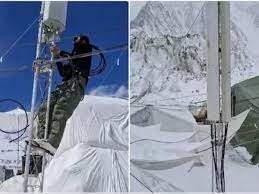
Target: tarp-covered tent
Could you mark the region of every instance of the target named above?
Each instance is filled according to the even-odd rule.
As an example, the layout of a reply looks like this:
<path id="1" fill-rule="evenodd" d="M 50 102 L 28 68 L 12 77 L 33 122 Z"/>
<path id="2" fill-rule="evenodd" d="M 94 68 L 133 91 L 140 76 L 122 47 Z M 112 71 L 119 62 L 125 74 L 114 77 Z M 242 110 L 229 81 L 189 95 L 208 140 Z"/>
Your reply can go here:
<path id="1" fill-rule="evenodd" d="M 128 104 L 126 100 L 114 98 L 91 96 L 85 96 L 84 100 L 81 102 L 67 123 L 61 143 L 54 157 L 48 166 L 45 173 L 44 191 L 53 192 L 58 192 L 62 191 L 67 192 L 128 192 Z"/>
<path id="2" fill-rule="evenodd" d="M 24 149 L 23 151 L 24 143 L 21 141 L 17 141 L 10 143 L 10 139 L 14 139 L 23 134 L 22 138 L 23 137 L 26 136 L 26 131 L 22 130 L 21 129 L 25 128 L 28 124 L 27 122 L 27 118 L 25 113 L 22 109 L 16 108 L 16 109 L 6 112 L 0 112 L 0 129 L 1 129 L 8 132 L 16 132 L 19 130 L 21 130 L 19 133 L 9 134 L 5 133 L 1 131 L 0 134 L 0 142 L 1 140 L 0 149 L 1 153 L 0 156 L 0 166 L 4 166 L 11 169 L 16 169 L 16 170 L 21 168 L 21 156 L 22 156 Z M 28 112 L 27 113 L 29 118 L 30 113 Z"/>
<path id="3" fill-rule="evenodd" d="M 247 151 L 253 156 L 251 160 L 256 165 L 259 161 L 259 104 L 259 76 L 253 78 L 246 80 L 236 84 L 232 88 L 232 115 L 234 116 L 239 114 L 251 107 L 251 109 L 246 119 L 242 125 L 240 129 L 230 143 L 234 146 L 238 145 L 246 147 Z"/>
<path id="4" fill-rule="evenodd" d="M 61 143 L 56 153 L 52 159 L 47 165 L 45 172 L 43 191 L 48 192 L 128 192 L 128 104 L 127 100 L 116 98 L 92 96 L 85 96 L 76 109 L 68 121 L 64 133 Z M 23 176 L 16 176 L 6 181 L 0 185 L 0 192 L 13 191 L 22 192 Z M 30 178 L 30 185 L 38 185 L 37 179 Z M 34 188 L 30 187 L 28 191 L 38 191 L 37 187 Z"/>
<path id="5" fill-rule="evenodd" d="M 133 105 L 131 108 L 130 159 L 131 164 L 130 168 L 131 176 L 130 183 L 132 192 L 147 191 L 156 192 L 205 191 L 209 191 L 210 187 L 210 181 L 207 176 L 211 171 L 211 160 L 210 125 L 205 125 L 201 126 L 197 124 L 192 115 L 187 108 L 176 106 L 172 106 L 168 107 L 156 105 Z M 233 137 L 247 116 L 249 110 L 246 110 L 235 117 L 232 117 L 228 130 L 227 143 Z M 229 172 L 232 172 L 234 166 L 230 160 L 229 165 L 231 166 Z M 200 186 L 196 188 L 196 184 L 189 184 L 198 181 Z M 202 182 L 199 183 L 200 174 L 203 174 Z M 236 188 L 233 183 L 230 187 Z M 187 178 L 190 182 L 186 181 Z"/>
<path id="6" fill-rule="evenodd" d="M 197 125 L 194 118 L 188 110 L 184 108 L 174 107 L 169 108 L 150 105 L 146 106 L 131 106 L 131 139 L 131 151 L 130 158 L 131 164 L 130 168 L 131 174 L 131 191 L 135 192 L 138 191 L 164 192 L 183 191 L 181 188 L 179 188 L 162 177 L 157 176 L 152 172 L 159 170 L 163 171 L 196 159 L 200 156 L 193 153 L 186 153 L 185 150 L 189 148 L 184 142 L 191 138 L 195 133 L 195 129 Z M 165 142 L 182 142 L 184 143 L 180 145 L 175 145 L 164 143 Z M 194 143 L 194 146 L 201 146 Z"/>
<path id="7" fill-rule="evenodd" d="M 15 109 L 11 111 L 5 112 L 0 112 L 0 128 L 9 132 L 14 132 L 18 130 L 19 129 L 25 128 L 27 124 L 27 119 L 26 115 L 24 111 L 18 108 Z M 28 115 L 29 118 L 29 113 L 27 113 Z"/>
<path id="8" fill-rule="evenodd" d="M 178 107 L 169 107 L 171 108 L 157 106 L 147 105 L 148 106 L 136 107 L 131 107 L 131 124 L 139 126 L 149 126 L 157 124 L 160 124 L 160 130 L 163 131 L 178 131 L 182 132 L 193 131 L 194 127 L 197 125 L 191 113 L 185 109 Z"/>

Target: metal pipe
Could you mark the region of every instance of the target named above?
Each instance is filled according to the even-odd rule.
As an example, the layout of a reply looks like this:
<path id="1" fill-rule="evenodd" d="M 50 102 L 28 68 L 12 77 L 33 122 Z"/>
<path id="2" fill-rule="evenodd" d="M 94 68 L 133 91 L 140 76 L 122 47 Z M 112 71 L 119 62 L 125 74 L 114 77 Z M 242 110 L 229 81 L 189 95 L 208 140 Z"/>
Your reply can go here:
<path id="1" fill-rule="evenodd" d="M 48 140 L 47 139 L 49 124 L 49 118 L 50 104 L 51 88 L 52 77 L 53 73 L 52 69 L 49 70 L 48 85 L 48 92 L 47 101 L 46 116 L 45 129 L 44 136 L 44 140 Z"/>
<path id="2" fill-rule="evenodd" d="M 48 131 L 49 127 L 49 118 L 50 114 L 49 116 L 50 106 L 51 95 L 52 83 L 53 73 L 52 64 L 49 71 L 48 84 L 48 92 L 47 101 L 46 116 L 45 130 L 44 135 L 44 140 L 47 140 Z M 53 61 L 53 54 L 51 57 L 51 61 Z"/>
<path id="3" fill-rule="evenodd" d="M 32 99 L 31 103 L 31 107 L 30 124 L 28 134 L 28 138 L 29 142 L 26 151 L 26 155 L 25 168 L 24 175 L 23 190 L 24 192 L 28 192 L 28 180 L 29 174 L 30 158 L 31 142 L 32 144 L 33 131 L 34 117 L 36 101 L 37 93 L 38 79 L 40 71 L 40 69 L 39 65 L 36 65 L 35 68 L 33 84 Z M 41 41 L 42 33 L 42 20 L 44 8 L 44 1 L 43 1 L 41 6 L 39 27 L 37 44 L 36 55 L 36 59 L 40 58 Z"/>
<path id="4" fill-rule="evenodd" d="M 47 140 L 49 127 L 49 123 L 50 113 L 49 115 L 50 109 L 51 92 L 52 85 L 53 73 L 52 64 L 49 71 L 48 84 L 48 92 L 47 101 L 46 116 L 45 129 L 44 136 L 44 140 Z M 43 192 L 44 176 L 44 171 L 46 164 L 46 153 L 44 152 L 43 151 L 42 168 L 42 177 L 40 187 L 40 191 Z M 51 61 L 53 61 L 53 54 L 51 57 Z"/>

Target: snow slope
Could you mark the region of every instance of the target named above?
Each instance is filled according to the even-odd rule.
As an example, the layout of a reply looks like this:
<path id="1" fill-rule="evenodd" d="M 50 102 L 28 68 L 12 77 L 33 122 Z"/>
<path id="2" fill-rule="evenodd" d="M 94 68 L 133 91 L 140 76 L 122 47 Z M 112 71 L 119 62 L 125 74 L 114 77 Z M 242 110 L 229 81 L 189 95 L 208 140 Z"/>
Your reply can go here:
<path id="1" fill-rule="evenodd" d="M 205 6 L 202 9 L 202 11 L 192 28 L 191 26 L 204 2 L 157 2 L 147 2 L 140 10 L 137 15 L 131 22 L 131 64 L 130 68 L 131 88 L 131 97 L 144 96 L 142 100 L 146 102 L 150 98 L 159 101 L 155 103 L 162 103 L 165 99 L 170 98 L 178 104 L 188 105 L 192 103 L 206 99 L 206 74 L 207 56 Z M 256 8 L 259 4 L 256 2 L 231 2 L 231 48 L 232 84 L 257 75 L 259 69 L 257 65 L 259 53 L 257 51 L 259 41 L 258 32 L 259 17 Z M 189 36 L 185 35 L 190 29 Z M 132 7 L 134 10 L 134 3 Z"/>
<path id="2" fill-rule="evenodd" d="M 45 172 L 44 191 L 49 192 L 111 192 L 124 192 L 128 191 L 128 104 L 127 100 L 115 98 L 92 96 L 85 96 L 67 123 L 61 143 L 54 157 L 47 165 Z M 22 191 L 21 185 L 23 180 L 23 176 L 16 176 L 4 182 L 0 187 L 0 191 Z M 33 191 L 37 191 L 36 187 Z"/>

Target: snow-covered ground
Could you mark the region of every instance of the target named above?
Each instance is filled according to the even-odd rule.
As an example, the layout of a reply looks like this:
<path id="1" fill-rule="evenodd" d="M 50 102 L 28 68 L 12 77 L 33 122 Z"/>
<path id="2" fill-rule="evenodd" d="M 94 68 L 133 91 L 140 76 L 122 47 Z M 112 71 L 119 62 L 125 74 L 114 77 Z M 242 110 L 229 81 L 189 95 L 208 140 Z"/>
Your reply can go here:
<path id="1" fill-rule="evenodd" d="M 55 155 L 47 165 L 45 172 L 43 191 L 50 192 L 103 192 L 124 192 L 128 191 L 128 104 L 127 100 L 116 98 L 92 96 L 86 96 L 80 103 L 67 123 L 61 143 Z M 0 186 L 0 191 L 22 191 L 23 175 L 19 175 L 12 178 L 4 182 Z M 30 177 L 29 191 L 38 191 L 39 187 L 38 179 Z"/>

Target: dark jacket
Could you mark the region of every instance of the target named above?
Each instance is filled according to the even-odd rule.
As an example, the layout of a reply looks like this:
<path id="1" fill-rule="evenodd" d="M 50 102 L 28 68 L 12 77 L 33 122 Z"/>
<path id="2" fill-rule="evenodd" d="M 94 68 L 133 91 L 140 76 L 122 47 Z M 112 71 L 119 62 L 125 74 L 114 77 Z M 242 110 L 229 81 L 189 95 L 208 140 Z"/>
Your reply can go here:
<path id="1" fill-rule="evenodd" d="M 63 81 L 71 79 L 73 76 L 77 76 L 80 75 L 86 78 L 87 81 L 88 79 L 91 68 L 91 64 L 92 56 L 88 56 L 88 57 L 73 59 L 71 64 L 71 62 L 64 64 L 62 62 L 58 62 L 56 63 L 60 76 L 63 77 Z M 81 54 L 88 53 L 92 52 L 92 47 L 89 46 L 89 48 L 77 49 L 73 49 L 72 54 L 67 52 L 63 51 L 60 52 L 60 57 L 64 57 L 77 55 Z"/>

